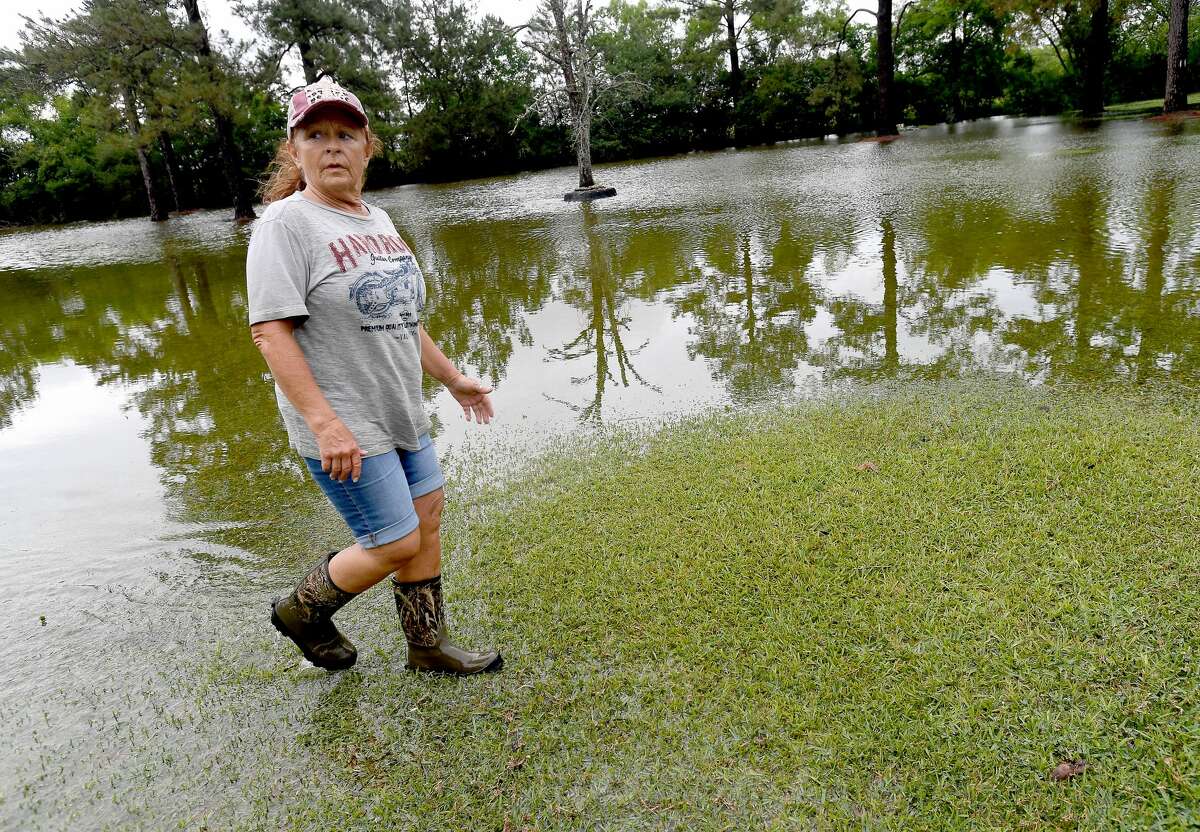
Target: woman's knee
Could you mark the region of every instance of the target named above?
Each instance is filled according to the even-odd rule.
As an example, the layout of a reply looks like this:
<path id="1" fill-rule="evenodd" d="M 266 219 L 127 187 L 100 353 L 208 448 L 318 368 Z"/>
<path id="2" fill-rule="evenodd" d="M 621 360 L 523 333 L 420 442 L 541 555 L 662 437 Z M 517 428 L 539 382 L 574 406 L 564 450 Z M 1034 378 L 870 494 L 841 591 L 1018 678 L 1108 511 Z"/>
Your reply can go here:
<path id="1" fill-rule="evenodd" d="M 419 528 L 422 534 L 428 535 L 436 533 L 440 530 L 440 526 L 444 505 L 444 493 L 442 488 L 414 500 L 414 506 L 418 514 Z"/>
<path id="2" fill-rule="evenodd" d="M 372 556 L 384 562 L 393 569 L 397 568 L 415 557 L 421 551 L 421 532 L 419 528 L 404 537 L 386 544 L 368 550 Z"/>

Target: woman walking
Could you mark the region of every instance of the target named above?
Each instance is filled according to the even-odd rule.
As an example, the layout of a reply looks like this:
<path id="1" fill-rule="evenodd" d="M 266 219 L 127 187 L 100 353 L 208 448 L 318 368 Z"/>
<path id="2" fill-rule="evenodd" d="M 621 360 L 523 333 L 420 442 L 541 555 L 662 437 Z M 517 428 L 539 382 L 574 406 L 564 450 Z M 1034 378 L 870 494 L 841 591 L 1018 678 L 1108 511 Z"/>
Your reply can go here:
<path id="1" fill-rule="evenodd" d="M 464 675 L 501 669 L 500 652 L 463 650 L 449 641 L 443 609 L 439 528 L 444 484 L 422 399 L 422 371 L 442 382 L 459 403 L 466 417 L 486 424 L 493 415 L 488 386 L 459 372 L 428 336 L 419 320 L 425 304 L 425 284 L 415 258 L 384 211 L 361 200 L 366 165 L 377 145 L 358 97 L 325 77 L 292 94 L 288 104 L 287 139 L 281 143 L 264 197 L 269 204 L 254 228 L 247 258 L 248 307 L 252 336 L 274 376 L 278 404 L 292 445 L 356 537 L 356 544 L 321 558 L 289 595 L 272 603 L 271 621 L 316 666 L 334 670 L 353 666 L 357 649 L 337 629 L 330 617 L 350 600 L 391 574 L 397 609 L 408 645 L 408 668 Z"/>

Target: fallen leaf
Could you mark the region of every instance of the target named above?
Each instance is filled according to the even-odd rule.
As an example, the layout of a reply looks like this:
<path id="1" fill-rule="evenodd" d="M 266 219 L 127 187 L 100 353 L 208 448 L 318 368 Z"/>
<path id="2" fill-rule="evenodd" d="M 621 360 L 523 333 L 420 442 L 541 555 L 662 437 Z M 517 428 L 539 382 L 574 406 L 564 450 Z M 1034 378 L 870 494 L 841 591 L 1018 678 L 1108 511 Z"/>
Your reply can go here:
<path id="1" fill-rule="evenodd" d="M 856 470 L 864 472 L 878 472 L 879 470 L 878 466 L 874 463 L 870 461 L 866 461 L 856 466 Z"/>
<path id="2" fill-rule="evenodd" d="M 1164 765 L 1167 769 L 1173 782 L 1177 785 L 1183 785 L 1183 779 L 1176 770 L 1173 765 L 1176 761 L 1171 757 L 1165 757 L 1163 760 Z"/>
<path id="3" fill-rule="evenodd" d="M 520 770 L 524 765 L 527 758 L 519 757 L 514 757 L 509 760 L 507 767 L 511 771 Z"/>
<path id="4" fill-rule="evenodd" d="M 1051 779 L 1055 781 L 1062 781 L 1074 777 L 1083 773 L 1087 767 L 1087 763 L 1081 759 L 1070 761 L 1062 761 L 1051 771 Z"/>

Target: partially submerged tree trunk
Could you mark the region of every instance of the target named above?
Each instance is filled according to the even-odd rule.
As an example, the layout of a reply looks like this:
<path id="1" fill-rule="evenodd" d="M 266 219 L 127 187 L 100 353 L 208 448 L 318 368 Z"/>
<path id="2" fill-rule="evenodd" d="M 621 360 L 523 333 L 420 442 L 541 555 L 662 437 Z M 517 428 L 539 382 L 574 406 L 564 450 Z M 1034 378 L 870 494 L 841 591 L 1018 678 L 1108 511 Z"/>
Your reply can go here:
<path id="1" fill-rule="evenodd" d="M 142 175 L 149 205 L 150 217 L 152 221 L 164 221 L 169 218 L 157 193 L 157 189 L 148 157 L 141 141 L 140 128 L 140 122 L 136 109 L 136 105 L 132 86 L 126 86 L 122 92 L 123 103 L 128 132 L 132 138 Z"/>
<path id="2" fill-rule="evenodd" d="M 876 122 L 876 131 L 878 136 L 890 136 L 898 133 L 893 99 L 894 73 L 894 54 L 892 12 L 892 0 L 878 0 L 878 10 L 876 14 L 878 77 L 878 108 Z"/>
<path id="3" fill-rule="evenodd" d="M 575 42 L 572 44 L 572 34 L 567 25 L 563 0 L 549 0 L 548 4 L 554 21 L 556 39 L 573 128 L 579 174 L 579 189 L 595 186 L 592 173 L 590 143 L 591 101 L 590 67 L 585 60 L 577 60 L 583 56 L 583 44 L 587 34 L 587 21 L 585 17 L 582 0 L 577 0 Z"/>
<path id="4" fill-rule="evenodd" d="M 1084 48 L 1085 56 L 1083 68 L 1083 85 L 1081 109 L 1084 116 L 1098 116 L 1103 113 L 1105 96 L 1104 79 L 1111 52 L 1111 24 L 1109 12 L 1108 0 L 1092 0 L 1092 4 L 1088 33 Z"/>
<path id="5" fill-rule="evenodd" d="M 216 101 L 208 101 L 215 123 L 223 172 L 228 191 L 234 202 L 234 220 L 247 220 L 255 218 L 252 190 L 242 173 L 240 154 L 235 142 L 232 121 Z M 183 0 L 190 24 L 193 28 L 199 61 L 214 90 L 217 80 L 216 68 L 206 29 L 198 5 L 198 0 Z"/>
<path id="6" fill-rule="evenodd" d="M 952 17 L 950 29 L 951 44 L 950 59 L 952 80 L 951 95 L 951 122 L 957 122 L 964 119 L 964 111 L 962 89 L 963 60 L 966 49 L 966 11 L 961 13 L 962 27 L 962 36 L 960 40 L 959 33 L 960 14 L 956 14 Z"/>
<path id="7" fill-rule="evenodd" d="M 1164 101 L 1164 112 L 1169 113 L 1187 109 L 1187 91 L 1184 85 L 1187 74 L 1187 60 L 1188 52 L 1187 43 L 1189 7 L 1189 0 L 1171 0 L 1168 36 L 1168 48 L 1166 82 Z"/>
<path id="8" fill-rule="evenodd" d="M 578 188 L 564 195 L 567 201 L 584 201 L 616 195 L 616 189 L 596 185 L 593 178 L 590 137 L 597 80 L 595 66 L 597 57 L 592 50 L 591 0 L 576 0 L 569 14 L 564 0 L 542 0 L 536 15 L 529 25 L 532 36 L 525 44 L 546 61 L 542 71 L 554 79 L 553 95 L 566 95 L 578 168 Z M 562 87 L 557 86 L 557 76 L 562 78 Z"/>

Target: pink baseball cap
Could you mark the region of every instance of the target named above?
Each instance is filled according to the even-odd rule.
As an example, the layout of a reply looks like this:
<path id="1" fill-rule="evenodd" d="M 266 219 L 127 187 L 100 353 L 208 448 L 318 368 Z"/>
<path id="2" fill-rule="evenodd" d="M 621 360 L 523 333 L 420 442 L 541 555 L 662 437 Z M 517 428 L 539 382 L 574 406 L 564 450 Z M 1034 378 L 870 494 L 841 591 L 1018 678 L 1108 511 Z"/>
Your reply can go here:
<path id="1" fill-rule="evenodd" d="M 289 101 L 287 117 L 287 127 L 288 135 L 302 121 L 319 108 L 336 107 L 348 112 L 361 122 L 364 127 L 368 124 L 368 117 L 358 97 L 325 75 L 313 83 L 298 89 L 292 93 Z"/>

